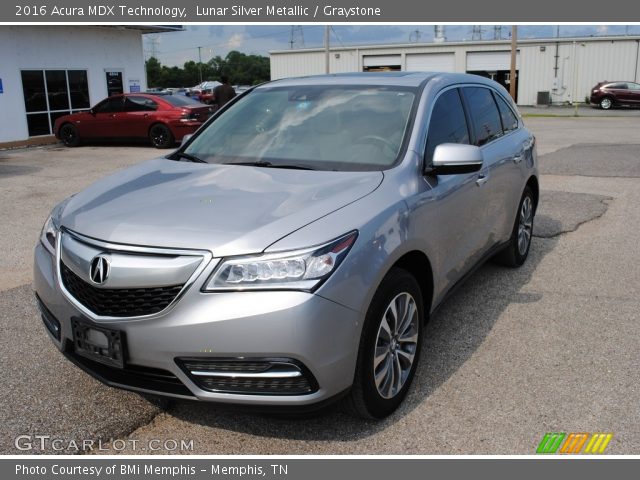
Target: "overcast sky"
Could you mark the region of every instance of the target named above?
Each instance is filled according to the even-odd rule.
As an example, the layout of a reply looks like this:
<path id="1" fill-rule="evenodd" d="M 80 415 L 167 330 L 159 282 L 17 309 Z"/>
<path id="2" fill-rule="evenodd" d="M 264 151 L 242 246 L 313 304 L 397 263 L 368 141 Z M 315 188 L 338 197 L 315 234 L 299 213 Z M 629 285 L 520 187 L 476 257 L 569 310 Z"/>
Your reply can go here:
<path id="1" fill-rule="evenodd" d="M 224 56 L 231 50 L 237 50 L 249 54 L 268 55 L 269 50 L 290 49 L 292 27 L 285 25 L 214 25 L 208 26 L 188 25 L 185 31 L 144 36 L 145 55 L 147 58 L 155 52 L 162 64 L 182 66 L 188 60 L 198 60 L 198 46 L 202 46 L 201 52 L 203 63 L 217 55 Z M 399 25 L 334 25 L 331 32 L 331 45 L 351 45 L 393 43 L 406 43 L 410 41 L 430 42 L 433 38 L 433 25 L 419 25 L 415 26 Z M 640 35 L 640 25 L 621 26 L 617 25 L 585 26 L 560 26 L 560 36 L 633 35 Z M 295 28 L 294 48 L 323 46 L 323 25 L 303 25 Z M 523 38 L 547 38 L 556 36 L 556 26 L 520 26 L 518 37 Z M 471 40 L 473 25 L 446 25 L 445 30 L 446 39 L 452 41 Z M 494 39 L 494 27 L 490 25 L 482 25 L 482 39 Z M 503 39 L 510 38 L 511 26 L 503 25 L 501 34 Z"/>

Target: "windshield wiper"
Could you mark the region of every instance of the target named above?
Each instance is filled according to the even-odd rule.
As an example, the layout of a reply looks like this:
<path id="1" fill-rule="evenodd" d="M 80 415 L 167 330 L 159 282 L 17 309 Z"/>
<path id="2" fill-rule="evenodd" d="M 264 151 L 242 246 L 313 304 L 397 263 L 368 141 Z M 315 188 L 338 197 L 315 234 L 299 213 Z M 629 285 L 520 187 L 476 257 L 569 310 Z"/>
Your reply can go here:
<path id="1" fill-rule="evenodd" d="M 185 159 L 195 163 L 209 163 L 204 160 L 194 155 L 183 152 L 178 152 L 173 155 L 178 159 Z"/>
<path id="2" fill-rule="evenodd" d="M 228 165 L 236 165 L 251 166 L 271 168 L 293 169 L 304 170 L 315 170 L 315 168 L 307 166 L 292 164 L 277 163 L 273 163 L 268 161 L 255 161 L 251 162 L 228 162 L 223 164 Z"/>

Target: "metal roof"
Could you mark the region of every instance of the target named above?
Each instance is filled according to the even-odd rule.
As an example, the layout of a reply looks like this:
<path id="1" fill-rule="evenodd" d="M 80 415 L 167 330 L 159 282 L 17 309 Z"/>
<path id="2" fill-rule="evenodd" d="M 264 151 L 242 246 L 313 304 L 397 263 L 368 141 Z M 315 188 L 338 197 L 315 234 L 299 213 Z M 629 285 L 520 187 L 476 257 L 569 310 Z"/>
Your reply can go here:
<path id="1" fill-rule="evenodd" d="M 511 40 L 455 41 L 420 43 L 367 44 L 340 46 L 330 46 L 332 52 L 340 51 L 376 49 L 421 48 L 430 47 L 437 47 L 441 48 L 467 46 L 488 46 L 503 45 L 506 47 L 510 47 Z M 618 36 L 605 36 L 571 37 L 535 38 L 517 39 L 518 45 L 548 45 L 557 43 L 572 43 L 630 41 L 640 41 L 640 35 L 622 35 Z M 303 53 L 320 52 L 324 52 L 324 47 L 315 47 L 311 48 L 274 50 L 268 52 L 272 54 Z"/>

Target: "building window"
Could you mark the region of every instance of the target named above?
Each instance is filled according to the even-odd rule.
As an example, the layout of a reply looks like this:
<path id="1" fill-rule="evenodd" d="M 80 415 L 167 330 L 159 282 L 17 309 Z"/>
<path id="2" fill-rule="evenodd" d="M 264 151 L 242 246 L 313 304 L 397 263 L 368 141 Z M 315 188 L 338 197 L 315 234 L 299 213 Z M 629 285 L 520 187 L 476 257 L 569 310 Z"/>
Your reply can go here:
<path id="1" fill-rule="evenodd" d="M 29 136 L 51 135 L 55 120 L 60 116 L 89 109 L 90 105 L 87 70 L 21 70 L 25 107 Z"/>

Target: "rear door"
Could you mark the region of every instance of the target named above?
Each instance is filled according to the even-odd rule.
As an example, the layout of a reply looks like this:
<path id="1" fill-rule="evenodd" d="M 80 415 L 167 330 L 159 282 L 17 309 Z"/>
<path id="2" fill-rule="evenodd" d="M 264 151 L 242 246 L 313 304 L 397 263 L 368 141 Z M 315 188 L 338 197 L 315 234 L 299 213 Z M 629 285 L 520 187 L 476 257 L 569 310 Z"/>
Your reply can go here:
<path id="1" fill-rule="evenodd" d="M 125 97 L 124 105 L 124 109 L 121 120 L 118 124 L 118 129 L 121 129 L 121 137 L 147 137 L 150 125 L 154 120 L 154 114 L 158 108 L 158 103 L 148 97 L 133 95 L 129 95 Z"/>
<path id="2" fill-rule="evenodd" d="M 90 116 L 82 125 L 78 125 L 80 136 L 86 138 L 108 138 L 118 136 L 114 133 L 117 131 L 116 123 L 122 113 L 123 105 L 123 96 L 114 96 L 106 99 L 96 105 L 91 111 Z"/>
<path id="3" fill-rule="evenodd" d="M 484 161 L 483 170 L 486 180 L 482 197 L 486 210 L 485 225 L 484 251 L 509 239 L 520 197 L 523 172 L 522 161 L 533 146 L 533 141 L 525 131 L 519 128 L 519 121 L 512 109 L 498 92 L 486 86 L 463 87 L 464 98 L 471 117 L 475 140 L 475 144 L 481 148 Z"/>
<path id="4" fill-rule="evenodd" d="M 482 198 L 485 203 L 486 211 L 485 223 L 486 233 L 484 248 L 486 250 L 500 243 L 507 241 L 510 236 L 516 211 L 521 194 L 521 187 L 524 183 L 524 159 L 529 154 L 533 144 L 533 139 L 526 130 L 522 129 L 518 118 L 503 96 L 496 91 L 486 86 L 463 87 L 464 98 L 472 119 L 475 144 L 482 149 L 485 173 L 487 180 Z"/>

